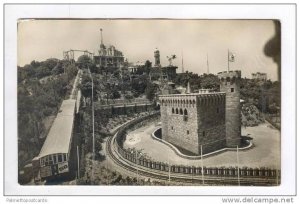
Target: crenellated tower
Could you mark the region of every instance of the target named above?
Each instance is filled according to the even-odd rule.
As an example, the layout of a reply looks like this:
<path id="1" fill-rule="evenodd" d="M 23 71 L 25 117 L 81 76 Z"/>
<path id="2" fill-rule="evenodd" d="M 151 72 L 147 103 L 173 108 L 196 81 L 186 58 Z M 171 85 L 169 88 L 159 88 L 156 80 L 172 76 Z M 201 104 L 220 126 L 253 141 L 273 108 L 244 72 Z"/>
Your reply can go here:
<path id="1" fill-rule="evenodd" d="M 233 147 L 240 146 L 241 142 L 241 117 L 240 94 L 240 87 L 241 75 L 241 71 L 235 70 L 237 71 L 228 71 L 220 72 L 218 73 L 218 77 L 220 81 L 220 91 L 226 93 L 226 117 L 225 115 L 226 121 L 226 143 L 227 147 Z"/>
<path id="2" fill-rule="evenodd" d="M 160 53 L 158 49 L 157 49 L 154 51 L 155 65 L 153 66 L 158 67 L 160 66 Z"/>

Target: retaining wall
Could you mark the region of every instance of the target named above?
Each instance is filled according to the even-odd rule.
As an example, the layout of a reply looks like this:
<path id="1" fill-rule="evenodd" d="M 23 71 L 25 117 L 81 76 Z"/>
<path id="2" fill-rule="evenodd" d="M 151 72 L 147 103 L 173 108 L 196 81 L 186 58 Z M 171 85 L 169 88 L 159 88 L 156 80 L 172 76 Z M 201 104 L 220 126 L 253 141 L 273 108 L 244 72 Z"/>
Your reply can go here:
<path id="1" fill-rule="evenodd" d="M 235 177 L 239 174 L 242 177 L 248 177 L 268 179 L 275 179 L 277 178 L 280 182 L 280 170 L 263 167 L 258 168 L 240 167 L 207 167 L 203 166 L 203 168 L 199 166 L 170 165 L 166 163 L 152 160 L 142 156 L 138 157 L 136 153 L 123 148 L 123 143 L 126 137 L 127 131 L 133 128 L 136 128 L 143 125 L 143 123 L 149 122 L 158 118 L 160 113 L 155 113 L 155 114 L 143 116 L 132 121 L 122 126 L 116 134 L 114 139 L 117 141 L 114 144 L 117 151 L 122 158 L 134 164 L 145 168 L 168 172 L 175 173 L 187 174 L 200 175 L 206 175 L 210 176 Z"/>

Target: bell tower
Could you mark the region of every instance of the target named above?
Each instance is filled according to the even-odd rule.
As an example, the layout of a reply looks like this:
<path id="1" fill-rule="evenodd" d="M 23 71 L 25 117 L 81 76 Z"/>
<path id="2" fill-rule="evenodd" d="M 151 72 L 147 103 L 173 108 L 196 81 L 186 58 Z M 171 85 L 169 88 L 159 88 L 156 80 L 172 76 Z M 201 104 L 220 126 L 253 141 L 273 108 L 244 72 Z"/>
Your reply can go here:
<path id="1" fill-rule="evenodd" d="M 160 66 L 160 53 L 158 49 L 156 48 L 155 52 L 154 50 L 155 65 L 153 66 L 158 67 Z"/>

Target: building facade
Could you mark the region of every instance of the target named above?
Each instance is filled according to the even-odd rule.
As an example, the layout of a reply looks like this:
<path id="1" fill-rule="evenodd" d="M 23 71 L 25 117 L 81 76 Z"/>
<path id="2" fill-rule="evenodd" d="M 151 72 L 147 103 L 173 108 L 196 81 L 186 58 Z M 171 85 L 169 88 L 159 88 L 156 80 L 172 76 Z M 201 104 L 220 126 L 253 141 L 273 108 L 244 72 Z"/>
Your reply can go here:
<path id="1" fill-rule="evenodd" d="M 107 47 L 104 45 L 103 40 L 102 33 L 102 29 L 100 29 L 101 33 L 101 40 L 100 47 L 98 51 L 98 55 L 95 55 L 94 58 L 94 62 L 96 65 L 98 67 L 103 70 L 110 72 L 113 72 L 124 67 L 124 57 L 122 52 L 118 50 L 113 46 L 111 45 Z"/>
<path id="2" fill-rule="evenodd" d="M 160 53 L 158 49 L 157 48 L 154 52 L 154 61 L 155 61 L 154 65 L 151 69 L 149 74 L 152 81 L 155 81 L 161 79 L 165 80 L 172 81 L 176 78 L 176 71 L 178 67 L 176 66 L 171 65 L 165 66 L 161 66 L 160 59 Z"/>
<path id="3" fill-rule="evenodd" d="M 220 92 L 210 92 L 207 90 L 203 90 L 198 93 L 172 94 L 159 96 L 161 111 L 162 133 L 162 139 L 180 148 L 198 155 L 209 153 L 227 147 L 233 147 L 240 146 L 241 142 L 240 99 L 240 83 L 241 71 L 231 71 L 229 72 L 222 72 L 218 73 L 220 81 Z"/>
<path id="4" fill-rule="evenodd" d="M 162 139 L 167 141 L 176 146 L 198 155 L 201 155 L 201 145 L 203 154 L 211 152 L 226 147 L 225 120 L 225 93 L 205 93 L 201 94 L 197 93 L 185 94 L 173 94 L 160 96 L 162 129 Z"/>
<path id="5" fill-rule="evenodd" d="M 256 73 L 252 73 L 252 79 L 263 81 L 266 81 L 267 79 L 267 74 L 265 73 L 258 72 Z"/>
<path id="6" fill-rule="evenodd" d="M 241 116 L 240 93 L 240 89 L 241 71 L 223 71 L 225 72 L 220 72 L 218 73 L 218 77 L 220 81 L 220 91 L 226 93 L 226 141 L 227 147 L 233 147 L 240 146 L 241 142 Z"/>
<path id="7" fill-rule="evenodd" d="M 138 72 L 139 70 L 145 67 L 146 61 L 138 61 L 134 63 L 128 63 L 127 70 L 128 68 L 129 73 L 134 74 Z"/>
<path id="8" fill-rule="evenodd" d="M 102 44 L 100 45 L 100 49 L 97 56 L 94 56 L 94 61 L 97 67 L 110 70 L 115 70 L 123 68 L 124 62 L 124 57 L 121 51 L 117 50 L 114 46 L 110 46 L 106 48 L 106 46 Z"/>

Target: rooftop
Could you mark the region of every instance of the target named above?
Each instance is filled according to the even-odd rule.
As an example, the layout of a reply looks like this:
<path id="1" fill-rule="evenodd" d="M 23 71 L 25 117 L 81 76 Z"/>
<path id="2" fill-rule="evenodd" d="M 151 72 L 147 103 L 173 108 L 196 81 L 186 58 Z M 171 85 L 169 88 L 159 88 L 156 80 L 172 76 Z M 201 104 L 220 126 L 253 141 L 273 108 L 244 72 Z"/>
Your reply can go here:
<path id="1" fill-rule="evenodd" d="M 74 117 L 75 112 L 76 100 L 72 99 L 68 99 L 63 101 L 58 114 L 54 121 L 45 141 L 41 150 L 38 157 L 40 158 L 47 155 L 51 154 L 60 153 L 68 153 L 69 151 L 69 147 L 72 136 L 72 133 Z"/>
<path id="2" fill-rule="evenodd" d="M 159 97 L 174 97 L 189 96 L 198 96 L 209 95 L 207 96 L 212 95 L 222 95 L 226 93 L 224 92 L 211 92 L 207 93 L 191 93 L 175 94 L 159 95 Z"/>

